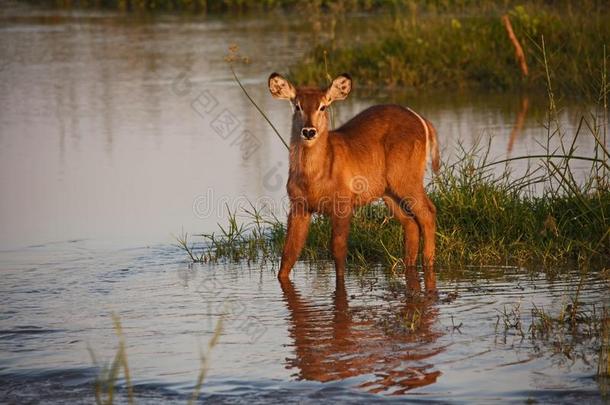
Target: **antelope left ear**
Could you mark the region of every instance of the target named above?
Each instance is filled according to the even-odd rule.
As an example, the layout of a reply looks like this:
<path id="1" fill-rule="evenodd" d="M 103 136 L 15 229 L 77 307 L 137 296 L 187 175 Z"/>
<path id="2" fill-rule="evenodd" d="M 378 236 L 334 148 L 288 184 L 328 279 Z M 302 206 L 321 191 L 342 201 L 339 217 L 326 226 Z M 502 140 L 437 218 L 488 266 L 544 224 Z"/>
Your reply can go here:
<path id="1" fill-rule="evenodd" d="M 277 73 L 273 72 L 269 77 L 268 82 L 268 86 L 271 93 L 274 98 L 279 99 L 284 99 L 291 100 L 295 98 L 296 94 L 296 90 L 294 86 L 286 79 Z"/>
<path id="2" fill-rule="evenodd" d="M 329 103 L 337 100 L 341 100 L 346 99 L 352 88 L 352 79 L 348 74 L 344 73 L 335 78 L 327 90 L 326 97 Z"/>

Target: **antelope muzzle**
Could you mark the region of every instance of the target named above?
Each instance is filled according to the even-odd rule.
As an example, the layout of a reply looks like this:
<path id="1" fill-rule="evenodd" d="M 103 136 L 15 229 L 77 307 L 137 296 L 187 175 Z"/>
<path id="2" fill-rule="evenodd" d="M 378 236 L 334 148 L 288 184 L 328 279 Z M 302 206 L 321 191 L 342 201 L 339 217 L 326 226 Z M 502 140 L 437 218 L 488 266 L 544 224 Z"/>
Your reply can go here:
<path id="1" fill-rule="evenodd" d="M 303 127 L 301 131 L 301 136 L 306 140 L 313 140 L 317 135 L 317 131 L 315 128 L 311 127 Z"/>

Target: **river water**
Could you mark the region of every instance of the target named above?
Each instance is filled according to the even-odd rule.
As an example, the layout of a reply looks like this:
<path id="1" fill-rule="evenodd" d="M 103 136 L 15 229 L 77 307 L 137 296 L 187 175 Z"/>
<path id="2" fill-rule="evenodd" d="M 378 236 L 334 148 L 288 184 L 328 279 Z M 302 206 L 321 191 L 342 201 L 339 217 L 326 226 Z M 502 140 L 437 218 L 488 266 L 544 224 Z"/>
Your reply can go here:
<path id="1" fill-rule="evenodd" d="M 336 285 L 332 267 L 299 265 L 292 283 L 279 285 L 272 265 L 190 265 L 174 244 L 173 234 L 212 231 L 226 219 L 226 206 L 234 209 L 250 200 L 273 205 L 282 215 L 287 158 L 285 149 L 236 85 L 224 59 L 230 44 L 238 44 L 251 63 L 235 66 L 247 89 L 284 134 L 289 127 L 289 106 L 270 98 L 265 83 L 270 71 L 284 71 L 311 46 L 306 32 L 282 20 L 254 18 L 131 17 L 112 13 L 45 11 L 6 1 L 0 15 L 0 269 L 3 279 L 0 289 L 0 396 L 7 402 L 93 403 L 95 373 L 88 347 L 102 364 L 112 360 L 117 343 L 110 314 L 118 313 L 123 324 L 130 367 L 138 403 L 184 402 L 193 390 L 203 352 L 221 316 L 225 322 L 217 345 L 212 350 L 202 397 L 220 402 L 300 402 L 378 400 L 485 402 L 495 399 L 522 401 L 529 398 L 544 402 L 602 401 L 595 376 L 595 345 L 584 345 L 577 356 L 558 355 L 551 343 L 529 339 L 496 325 L 498 312 L 519 304 L 526 324 L 533 304 L 557 312 L 573 296 L 575 283 L 582 282 L 580 301 L 602 307 L 610 303 L 607 278 L 569 274 L 556 279 L 524 274 L 518 269 L 469 270 L 457 277 L 440 269 L 440 301 L 429 302 L 409 296 L 402 280 L 373 269 L 365 275 L 349 274 L 344 284 Z M 544 97 L 509 94 L 419 94 L 405 90 L 373 94 L 357 88 L 352 97 L 335 108 L 340 123 L 374 102 L 399 101 L 422 113 L 436 125 L 444 155 L 449 160 L 459 139 L 467 145 L 492 136 L 492 156 L 501 158 L 535 152 L 546 138 Z M 574 103 L 560 112 L 565 130 L 574 130 L 584 110 Z M 593 141 L 581 136 L 579 147 L 587 151 Z M 120 380 L 118 398 L 125 401 L 125 382 Z"/>

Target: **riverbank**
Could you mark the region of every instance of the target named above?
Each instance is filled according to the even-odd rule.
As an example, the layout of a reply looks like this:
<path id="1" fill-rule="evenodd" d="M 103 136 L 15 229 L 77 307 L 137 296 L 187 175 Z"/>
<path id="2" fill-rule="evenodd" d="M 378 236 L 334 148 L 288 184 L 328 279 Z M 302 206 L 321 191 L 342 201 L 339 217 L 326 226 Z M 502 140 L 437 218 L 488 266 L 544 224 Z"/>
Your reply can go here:
<path id="1" fill-rule="evenodd" d="M 535 1 L 502 10 L 498 8 L 488 13 L 469 12 L 462 14 L 447 12 L 419 13 L 416 7 L 412 12 L 387 18 L 384 23 L 363 28 L 362 34 L 335 37 L 317 44 L 311 52 L 293 66 L 291 73 L 296 82 L 314 84 L 327 75 L 345 71 L 356 77 L 361 85 L 376 87 L 380 86 L 425 89 L 464 89 L 545 91 L 547 79 L 546 63 L 551 69 L 551 79 L 556 83 L 555 90 L 562 95 L 586 97 L 597 100 L 606 89 L 600 92 L 603 68 L 608 62 L 608 41 L 610 37 L 610 7 L 601 3 L 589 1 L 573 5 L 569 2 L 549 6 Z M 504 14 L 508 16 L 516 38 L 522 48 L 527 68 L 527 76 L 515 55 L 515 48 L 501 19 Z M 543 56 L 543 47 L 546 48 L 547 62 Z"/>

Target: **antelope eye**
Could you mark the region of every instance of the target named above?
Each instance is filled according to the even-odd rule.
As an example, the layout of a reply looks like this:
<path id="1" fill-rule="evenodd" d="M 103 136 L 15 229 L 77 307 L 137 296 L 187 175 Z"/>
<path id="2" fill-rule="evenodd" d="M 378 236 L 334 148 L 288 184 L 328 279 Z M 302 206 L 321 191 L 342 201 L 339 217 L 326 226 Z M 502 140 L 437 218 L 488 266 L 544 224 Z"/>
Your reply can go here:
<path id="1" fill-rule="evenodd" d="M 324 111 L 326 108 L 326 106 L 325 105 L 321 105 L 319 109 L 320 111 Z"/>

